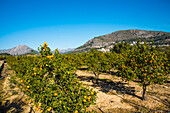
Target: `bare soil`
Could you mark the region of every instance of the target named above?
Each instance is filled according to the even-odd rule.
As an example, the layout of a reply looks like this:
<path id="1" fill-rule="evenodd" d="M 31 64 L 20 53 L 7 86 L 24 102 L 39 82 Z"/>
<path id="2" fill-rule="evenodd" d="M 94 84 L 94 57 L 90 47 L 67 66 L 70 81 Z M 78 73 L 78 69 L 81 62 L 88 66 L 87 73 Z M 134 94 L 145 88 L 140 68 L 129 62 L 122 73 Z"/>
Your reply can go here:
<path id="1" fill-rule="evenodd" d="M 4 67 L 1 73 L 0 86 L 0 113 L 29 113 L 31 111 L 31 107 L 28 107 L 28 102 L 25 101 L 26 97 L 23 92 L 21 92 L 19 88 L 15 85 L 14 84 L 10 84 L 10 80 L 9 82 L 10 77 L 15 75 L 13 71 L 11 70 L 10 69 L 10 68 L 6 62 L 4 65 Z"/>
<path id="2" fill-rule="evenodd" d="M 82 82 L 85 87 L 89 87 L 98 92 L 97 95 L 96 105 L 92 105 L 87 109 L 90 111 L 94 110 L 95 112 L 100 113 L 130 113 L 134 112 L 145 113 L 149 112 L 158 113 L 170 112 L 170 85 L 169 81 L 163 85 L 150 85 L 147 89 L 147 98 L 146 102 L 141 100 L 142 94 L 142 89 L 138 84 L 138 82 L 123 82 L 121 78 L 115 75 L 114 70 L 111 74 L 107 73 L 102 73 L 99 78 L 99 84 L 95 84 L 94 81 L 95 76 L 94 76 L 92 72 L 88 71 L 85 69 L 79 69 L 81 70 L 77 70 L 76 74 L 78 79 Z M 28 104 L 30 103 L 24 100 L 28 97 L 23 93 L 20 90 L 17 86 L 10 84 L 9 80 L 8 80 L 10 77 L 15 75 L 13 71 L 9 69 L 9 67 L 7 63 L 5 63 L 4 68 L 1 74 L 0 85 L 0 113 L 35 113 L 39 113 L 39 111 L 35 111 L 35 108 L 33 108 Z"/>
<path id="3" fill-rule="evenodd" d="M 163 85 L 151 85 L 147 87 L 147 92 L 146 97 L 147 95 L 147 99 L 146 101 L 142 101 L 141 96 L 142 98 L 142 88 L 139 86 L 137 81 L 135 82 L 126 82 L 122 81 L 121 77 L 116 76 L 113 70 L 112 75 L 107 73 L 103 73 L 99 76 L 100 80 L 99 79 L 99 84 L 94 84 L 93 82 L 95 77 L 92 72 L 91 72 L 84 70 L 77 70 L 77 75 L 79 79 L 83 84 L 88 86 L 98 92 L 97 96 L 96 105 L 91 105 L 89 109 L 89 111 L 93 109 L 99 113 L 103 113 L 101 112 L 108 113 L 120 113 L 125 112 L 123 113 L 132 112 L 170 112 L 170 85 L 169 81 Z"/>

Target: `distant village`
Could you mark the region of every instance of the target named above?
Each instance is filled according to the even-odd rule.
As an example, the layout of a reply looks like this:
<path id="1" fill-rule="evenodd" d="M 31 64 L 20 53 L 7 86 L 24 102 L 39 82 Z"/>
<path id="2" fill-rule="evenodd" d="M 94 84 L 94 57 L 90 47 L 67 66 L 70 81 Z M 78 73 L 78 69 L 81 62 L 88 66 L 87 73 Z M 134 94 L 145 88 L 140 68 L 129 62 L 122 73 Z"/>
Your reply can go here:
<path id="1" fill-rule="evenodd" d="M 104 47 L 99 49 L 97 49 L 97 51 L 108 52 L 110 52 L 110 49 L 114 47 L 115 44 L 120 43 L 125 43 L 125 41 L 120 41 L 118 42 L 111 42 L 113 43 L 109 46 L 105 48 Z M 137 41 L 133 41 L 130 43 L 128 43 L 132 46 L 137 44 Z M 158 45 L 163 47 L 164 46 L 165 47 L 170 45 L 168 44 L 164 44 L 162 45 Z M 146 42 L 147 44 L 151 44 L 153 42 L 149 41 L 151 42 Z M 144 44 L 144 41 L 141 41 L 140 44 Z M 156 45 L 153 45 L 153 47 L 156 47 Z"/>

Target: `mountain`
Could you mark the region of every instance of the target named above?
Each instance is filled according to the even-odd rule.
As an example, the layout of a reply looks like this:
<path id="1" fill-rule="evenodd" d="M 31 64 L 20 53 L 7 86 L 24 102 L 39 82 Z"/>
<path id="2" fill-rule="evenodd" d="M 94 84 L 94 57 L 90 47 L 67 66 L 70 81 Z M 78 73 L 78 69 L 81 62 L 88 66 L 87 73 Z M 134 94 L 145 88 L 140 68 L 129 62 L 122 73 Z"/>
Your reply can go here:
<path id="1" fill-rule="evenodd" d="M 34 52 L 34 53 L 38 53 L 38 51 L 34 50 L 31 48 L 25 45 L 18 45 L 18 46 L 10 49 L 6 49 L 0 50 L 0 53 L 8 53 L 12 55 L 22 55 Z"/>
<path id="2" fill-rule="evenodd" d="M 70 48 L 66 49 L 60 49 L 58 50 L 60 54 L 63 54 L 72 52 L 74 49 L 73 48 Z M 53 50 L 52 53 L 55 53 L 55 50 Z"/>
<path id="3" fill-rule="evenodd" d="M 120 42 L 124 41 L 122 42 L 133 43 L 138 38 L 142 40 L 146 40 L 147 42 L 151 42 L 152 39 L 155 43 L 155 44 L 162 45 L 170 45 L 170 34 L 169 32 L 155 31 L 150 31 L 134 29 L 131 30 L 124 30 L 118 31 L 108 34 L 96 37 L 90 40 L 83 45 L 75 49 L 73 52 L 86 52 L 90 50 L 91 48 L 95 48 L 97 49 L 113 47 L 114 44 Z"/>
<path id="4" fill-rule="evenodd" d="M 59 49 L 59 52 L 62 54 L 71 52 L 75 49 L 71 48 L 67 48 L 69 49 Z"/>

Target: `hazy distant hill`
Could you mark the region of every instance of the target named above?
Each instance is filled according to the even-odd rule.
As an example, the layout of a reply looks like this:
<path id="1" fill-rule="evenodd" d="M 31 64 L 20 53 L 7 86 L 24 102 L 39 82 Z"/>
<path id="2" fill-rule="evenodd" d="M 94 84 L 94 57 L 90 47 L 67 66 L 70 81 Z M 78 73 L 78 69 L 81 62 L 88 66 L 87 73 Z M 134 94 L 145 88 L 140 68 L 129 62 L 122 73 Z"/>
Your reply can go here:
<path id="1" fill-rule="evenodd" d="M 138 30 L 135 29 L 131 30 L 124 30 L 118 31 L 105 35 L 97 37 L 94 38 L 90 40 L 83 45 L 74 50 L 74 52 L 86 52 L 90 50 L 92 48 L 100 48 L 104 47 L 107 48 L 107 47 L 112 45 L 118 42 L 123 41 L 130 43 L 133 43 L 137 38 L 144 39 L 149 42 L 152 40 L 156 43 L 154 44 L 161 45 L 166 44 L 170 45 L 170 33 L 166 32 L 158 31 L 154 31 Z"/>
<path id="2" fill-rule="evenodd" d="M 75 49 L 71 48 L 67 48 L 69 49 L 59 49 L 59 52 L 62 54 L 71 52 Z"/>
<path id="3" fill-rule="evenodd" d="M 31 48 L 25 45 L 18 45 L 18 46 L 11 49 L 6 49 L 0 50 L 0 53 L 8 53 L 12 55 L 22 55 L 30 53 L 32 53 L 33 50 L 35 53 L 38 53 L 38 51 L 34 50 Z"/>
<path id="4" fill-rule="evenodd" d="M 66 49 L 60 49 L 58 50 L 60 54 L 63 54 L 72 52 L 74 49 L 73 48 L 70 48 Z M 51 52 L 54 53 L 56 51 L 54 50 Z"/>

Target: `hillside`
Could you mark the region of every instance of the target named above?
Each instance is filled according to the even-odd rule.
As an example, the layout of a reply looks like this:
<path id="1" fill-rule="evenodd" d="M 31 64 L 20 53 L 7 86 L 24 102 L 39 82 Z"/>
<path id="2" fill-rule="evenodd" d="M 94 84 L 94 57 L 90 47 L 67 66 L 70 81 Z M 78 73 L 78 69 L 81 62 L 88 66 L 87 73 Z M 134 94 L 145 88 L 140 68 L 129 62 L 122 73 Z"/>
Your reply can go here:
<path id="1" fill-rule="evenodd" d="M 158 31 L 154 31 L 138 30 L 134 29 L 132 30 L 124 30 L 118 31 L 108 34 L 102 36 L 96 37 L 90 40 L 83 45 L 74 50 L 74 52 L 86 52 L 90 50 L 92 48 L 108 48 L 114 45 L 114 44 L 122 41 L 130 43 L 133 43 L 134 40 L 135 42 L 137 38 L 139 38 L 143 40 L 146 40 L 147 42 L 151 42 L 152 39 L 157 45 L 170 45 L 170 33 L 166 32 Z"/>
<path id="2" fill-rule="evenodd" d="M 7 53 L 13 55 L 24 55 L 29 53 L 33 53 L 31 52 L 34 51 L 34 53 L 39 53 L 35 50 L 34 50 L 31 48 L 25 45 L 17 45 L 19 46 L 9 49 L 4 49 L 0 50 L 0 53 Z"/>
<path id="3" fill-rule="evenodd" d="M 71 48 L 67 48 L 69 49 L 59 49 L 59 53 L 62 54 L 68 53 L 73 51 L 75 49 Z"/>

